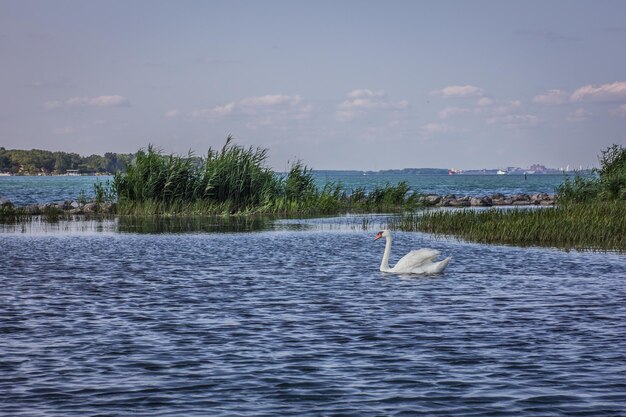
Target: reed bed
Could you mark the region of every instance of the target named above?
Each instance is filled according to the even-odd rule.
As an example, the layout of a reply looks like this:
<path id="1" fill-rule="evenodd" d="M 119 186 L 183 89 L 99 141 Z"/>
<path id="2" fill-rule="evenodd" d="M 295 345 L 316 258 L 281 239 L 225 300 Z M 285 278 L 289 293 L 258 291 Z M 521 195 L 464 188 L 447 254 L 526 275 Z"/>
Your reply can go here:
<path id="1" fill-rule="evenodd" d="M 463 239 L 484 243 L 512 244 L 524 246 L 546 246 L 582 250 L 601 250 L 626 252 L 626 149 L 618 145 L 613 145 L 603 151 L 599 159 L 600 168 L 593 171 L 593 175 L 587 179 L 577 174 L 573 180 L 566 179 L 562 186 L 557 189 L 557 206 L 553 208 L 519 209 L 461 210 L 413 212 L 405 215 L 389 226 L 405 230 L 416 230 L 443 235 L 452 235 Z"/>
<path id="2" fill-rule="evenodd" d="M 96 195 L 105 200 L 118 200 L 117 213 L 123 215 L 156 216 L 223 215 L 254 215 L 258 214 L 291 215 L 332 214 L 351 211 L 400 211 L 417 206 L 417 194 L 412 194 L 407 182 L 377 187 L 367 194 L 364 189 L 347 190 L 339 183 L 328 183 L 320 189 L 316 187 L 312 171 L 300 161 L 294 162 L 286 174 L 276 174 L 266 166 L 267 150 L 259 148 L 245 148 L 235 145 L 230 135 L 221 150 L 209 149 L 206 158 L 199 158 L 190 153 L 186 156 L 165 156 L 152 146 L 138 153 L 136 158 L 127 167 L 125 173 L 117 173 L 111 185 L 96 190 Z"/>
<path id="3" fill-rule="evenodd" d="M 407 231 L 419 231 L 441 235 L 451 235 L 465 240 L 491 244 L 512 244 L 522 246 L 533 246 L 556 247 L 564 249 L 589 250 L 626 251 L 626 202 L 612 201 L 589 204 L 564 204 L 556 207 L 528 209 L 500 209 L 478 210 L 461 209 L 449 210 L 431 210 L 406 214 L 389 227 Z"/>

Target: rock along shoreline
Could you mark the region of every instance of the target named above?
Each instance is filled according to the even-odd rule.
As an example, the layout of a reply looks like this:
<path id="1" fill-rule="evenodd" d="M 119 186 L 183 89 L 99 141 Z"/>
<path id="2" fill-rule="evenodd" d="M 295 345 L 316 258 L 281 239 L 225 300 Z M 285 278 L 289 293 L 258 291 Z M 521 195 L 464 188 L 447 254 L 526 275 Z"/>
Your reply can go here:
<path id="1" fill-rule="evenodd" d="M 555 195 L 545 193 L 527 194 L 518 194 L 506 195 L 497 193 L 486 196 L 465 196 L 428 194 L 419 196 L 417 201 L 427 207 L 481 207 L 504 206 L 555 206 Z M 26 215 L 39 215 L 51 212 L 57 212 L 76 215 L 89 214 L 116 214 L 117 203 L 106 202 L 100 204 L 94 201 L 85 202 L 73 201 L 66 201 L 51 203 L 35 204 L 16 207 L 10 200 L 0 197 L 0 209 L 14 209 Z"/>
<path id="2" fill-rule="evenodd" d="M 442 196 L 434 194 L 425 195 L 418 198 L 418 201 L 428 206 L 441 207 L 480 207 L 503 206 L 554 206 L 556 198 L 555 195 L 545 193 L 527 194 L 518 194 L 506 195 L 499 193 L 486 196 L 481 196 L 477 197 L 467 196 L 458 197 L 455 195 L 450 195 Z"/>
<path id="3" fill-rule="evenodd" d="M 83 202 L 75 201 L 66 201 L 50 203 L 33 204 L 24 206 L 15 206 L 10 200 L 0 197 L 0 209 L 13 209 L 20 212 L 20 214 L 35 216 L 53 212 L 78 215 L 87 214 L 115 214 L 117 207 L 116 203 L 105 202 L 100 204 L 94 201 Z"/>

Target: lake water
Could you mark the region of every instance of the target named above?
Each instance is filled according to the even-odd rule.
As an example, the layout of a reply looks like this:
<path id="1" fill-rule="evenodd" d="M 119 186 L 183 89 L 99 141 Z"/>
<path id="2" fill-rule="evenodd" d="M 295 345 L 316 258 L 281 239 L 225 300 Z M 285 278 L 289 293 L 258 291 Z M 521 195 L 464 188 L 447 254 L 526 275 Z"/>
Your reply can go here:
<path id="1" fill-rule="evenodd" d="M 423 175 L 389 174 L 363 175 L 362 173 L 333 171 L 313 171 L 318 187 L 323 187 L 327 182 L 341 183 L 345 189 L 352 190 L 361 187 L 370 190 L 375 187 L 390 184 L 394 185 L 401 181 L 407 181 L 414 191 L 425 194 L 430 193 L 442 195 L 453 194 L 457 195 L 482 196 L 497 193 L 509 194 L 528 193 L 554 193 L 556 187 L 562 183 L 565 177 L 560 175 L 528 175 L 525 180 L 523 175 Z M 51 176 L 47 177 L 25 176 L 15 176 L 11 177 L 0 177 L 0 197 L 7 198 L 17 205 L 75 200 L 83 193 L 88 199 L 94 196 L 94 184 L 98 182 L 104 184 L 108 181 L 112 181 L 112 177 L 100 176 Z"/>
<path id="2" fill-rule="evenodd" d="M 444 275 L 430 278 L 383 275 L 378 270 L 384 244 L 372 241 L 375 230 L 385 226 L 389 217 L 372 215 L 290 220 L 238 219 L 229 222 L 207 219 L 132 220 L 127 218 L 53 223 L 39 222 L 0 227 L 0 416 L 49 416 L 144 415 L 148 416 L 409 415 L 569 415 L 613 416 L 626 414 L 626 260 L 623 255 L 477 245 L 415 233 L 395 233 L 392 261 L 413 248 L 432 247 L 454 258 Z M 329 181 L 341 182 L 348 189 L 408 181 L 414 190 L 425 193 L 475 195 L 550 192 L 564 179 L 559 176 L 417 176 L 322 173 L 315 174 L 319 185 Z M 19 205 L 76 199 L 81 192 L 91 197 L 94 182 L 110 180 L 106 177 L 0 177 L 0 195 Z"/>
<path id="3" fill-rule="evenodd" d="M 13 416 L 437 416 L 626 416 L 626 260 L 623 255 L 471 244 L 418 233 L 395 233 L 392 262 L 411 249 L 431 246 L 454 258 L 442 277 L 406 277 L 381 274 L 378 270 L 385 243 L 373 241 L 374 232 L 388 221 L 386 216 L 346 216 L 320 219 L 269 220 L 229 227 L 217 223 L 174 229 L 178 233 L 159 233 L 119 220 L 0 227 L 0 415 Z"/>

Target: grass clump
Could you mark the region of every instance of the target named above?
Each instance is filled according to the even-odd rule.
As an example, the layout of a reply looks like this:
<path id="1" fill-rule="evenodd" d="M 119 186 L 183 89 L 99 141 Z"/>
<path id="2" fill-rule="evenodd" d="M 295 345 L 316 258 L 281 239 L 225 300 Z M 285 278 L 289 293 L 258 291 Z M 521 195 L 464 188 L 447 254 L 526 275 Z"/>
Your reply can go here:
<path id="1" fill-rule="evenodd" d="M 235 145 L 230 135 L 221 150 L 209 149 L 206 158 L 195 157 L 191 152 L 186 156 L 165 156 L 151 146 L 137 153 L 136 157 L 126 168 L 125 173 L 117 172 L 111 185 L 98 185 L 95 189 L 96 201 L 111 201 L 117 198 L 118 205 L 117 212 L 123 215 L 203 215 L 226 214 L 256 214 L 293 215 L 331 214 L 349 211 L 397 211 L 416 201 L 406 182 L 376 188 L 368 194 L 361 188 L 351 193 L 343 189 L 342 184 L 328 183 L 318 190 L 311 169 L 297 160 L 285 174 L 276 174 L 266 166 L 267 150 L 259 148 L 245 148 Z"/>
<path id="2" fill-rule="evenodd" d="M 118 172 L 114 177 L 113 190 L 118 199 L 119 211 L 123 214 L 166 214 L 183 213 L 200 214 L 241 212 L 264 205 L 275 192 L 279 182 L 272 171 L 264 165 L 268 152 L 263 149 L 244 148 L 233 144 L 230 135 L 220 152 L 209 148 L 206 158 L 197 158 L 190 152 L 186 157 L 171 155 L 167 157 L 150 145 L 146 151 L 138 152 L 136 159 L 127 166 L 125 173 Z"/>
<path id="3" fill-rule="evenodd" d="M 573 203 L 592 203 L 596 201 L 622 201 L 626 202 L 626 148 L 615 144 L 603 151 L 599 159 L 600 164 L 600 168 L 593 168 L 591 178 L 584 178 L 580 175 L 576 174 L 573 180 L 566 178 L 563 184 L 557 188 L 557 201 L 562 204 Z"/>

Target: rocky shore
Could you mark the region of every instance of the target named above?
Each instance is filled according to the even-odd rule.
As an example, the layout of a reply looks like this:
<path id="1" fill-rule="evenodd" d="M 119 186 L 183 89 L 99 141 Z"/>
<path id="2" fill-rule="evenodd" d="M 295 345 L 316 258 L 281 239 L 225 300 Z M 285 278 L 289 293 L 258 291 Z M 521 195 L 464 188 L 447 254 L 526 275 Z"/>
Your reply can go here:
<path id="1" fill-rule="evenodd" d="M 434 194 L 420 196 L 418 201 L 425 206 L 434 207 L 480 207 L 503 206 L 551 206 L 555 204 L 555 196 L 543 193 L 535 194 L 515 194 L 511 195 L 497 194 L 486 196 L 463 196 L 447 195 L 443 196 Z M 87 202 L 71 201 L 66 201 L 54 203 L 36 204 L 18 207 L 7 199 L 0 197 L 0 210 L 13 210 L 26 215 L 39 215 L 53 212 L 78 215 L 89 214 L 115 214 L 117 207 L 115 203 L 106 202 L 101 204 L 91 201 Z"/>
<path id="2" fill-rule="evenodd" d="M 551 206 L 555 204 L 555 196 L 546 193 L 528 194 L 515 194 L 507 196 L 503 194 L 498 193 L 488 196 L 473 197 L 467 196 L 458 197 L 454 195 L 450 195 L 442 196 L 434 194 L 421 196 L 419 201 L 428 206 L 441 207 L 480 207 L 503 206 Z"/>
<path id="3" fill-rule="evenodd" d="M 0 198 L 0 209 L 12 209 L 21 214 L 30 215 L 37 215 L 53 213 L 60 213 L 80 215 L 85 214 L 115 214 L 117 208 L 115 203 L 106 202 L 101 204 L 94 201 L 85 202 L 73 201 L 66 201 L 53 203 L 35 204 L 24 206 L 15 206 L 12 202 L 5 198 Z"/>

